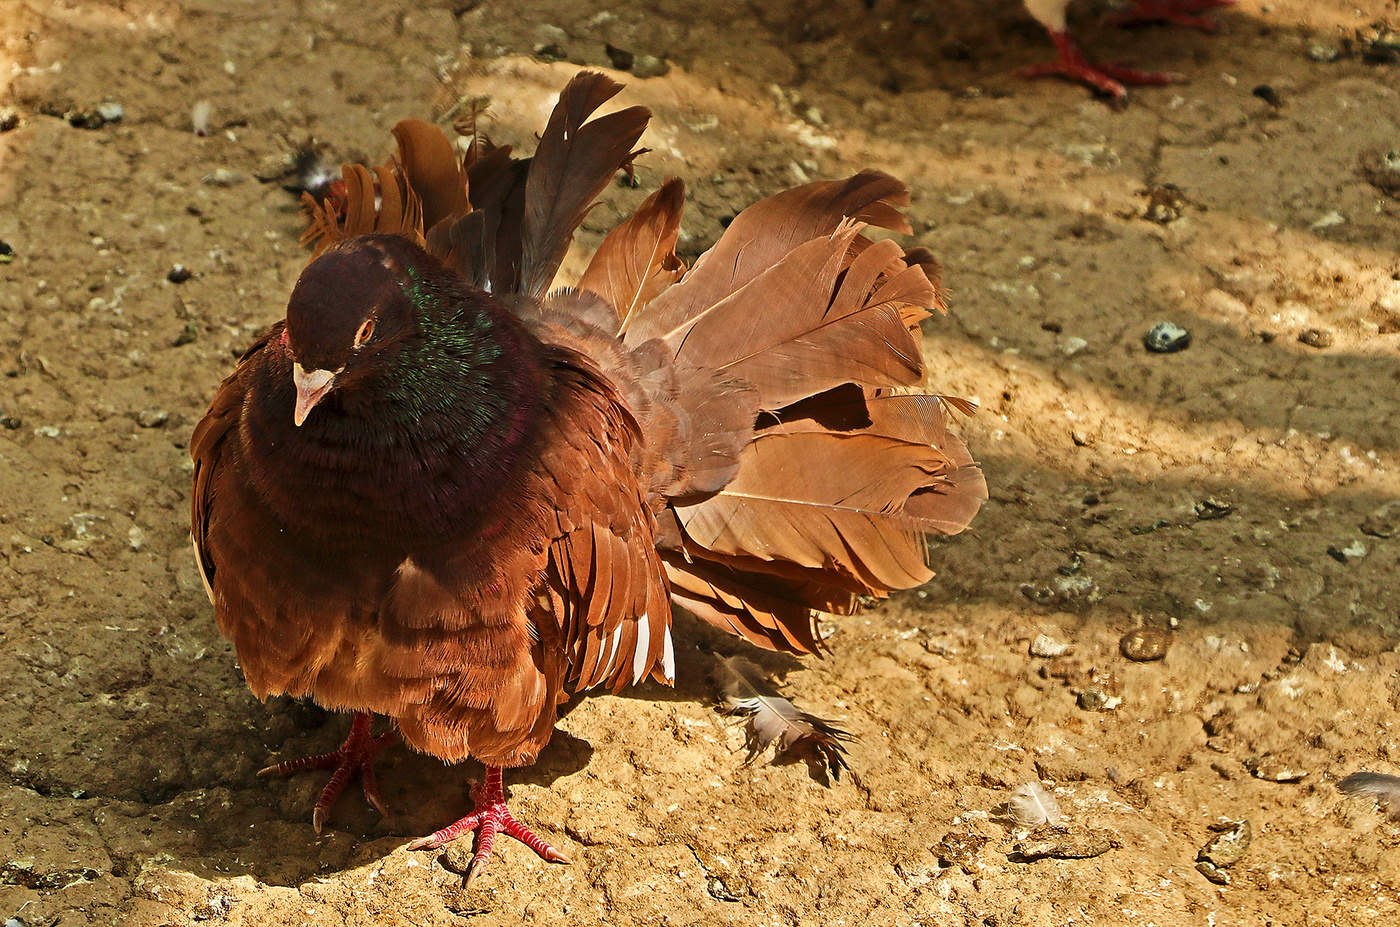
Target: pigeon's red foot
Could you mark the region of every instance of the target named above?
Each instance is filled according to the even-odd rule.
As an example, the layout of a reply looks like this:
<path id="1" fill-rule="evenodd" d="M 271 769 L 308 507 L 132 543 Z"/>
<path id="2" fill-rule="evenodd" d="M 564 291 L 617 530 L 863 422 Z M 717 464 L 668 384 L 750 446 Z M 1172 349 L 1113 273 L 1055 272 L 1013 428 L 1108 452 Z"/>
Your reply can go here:
<path id="1" fill-rule="evenodd" d="M 471 792 L 473 803 L 472 813 L 452 824 L 408 845 L 409 850 L 436 849 L 466 833 L 475 831 L 477 835 L 473 854 L 464 878 L 464 884 L 468 884 L 487 865 L 497 833 L 502 833 L 523 843 L 547 862 L 566 863 L 570 861 L 515 818 L 507 807 L 503 789 L 501 768 L 487 766 L 485 781 L 473 786 Z"/>
<path id="2" fill-rule="evenodd" d="M 286 776 L 308 770 L 333 770 L 332 775 L 313 808 L 313 825 L 316 833 L 320 834 L 333 806 L 352 776 L 359 775 L 365 800 L 383 816 L 388 813 L 380 795 L 372 763 L 378 752 L 398 739 L 398 732 L 393 728 L 377 736 L 371 736 L 372 714 L 357 712 L 354 716 L 349 734 L 341 746 L 335 751 L 272 764 L 258 771 L 259 776 L 279 775 Z"/>
<path id="3" fill-rule="evenodd" d="M 1049 76 L 1060 76 L 1083 83 L 1120 103 L 1124 102 L 1127 96 L 1126 85 L 1163 85 L 1182 80 L 1181 75 L 1167 72 L 1152 72 L 1112 65 L 1097 65 L 1089 62 L 1067 33 L 1051 32 L 1051 37 L 1060 53 L 1056 61 L 1021 69 L 1019 73 L 1022 77 L 1033 78 Z"/>
<path id="4" fill-rule="evenodd" d="M 1212 16 L 1202 15 L 1207 11 L 1233 5 L 1237 0 L 1139 0 L 1131 9 L 1105 17 L 1107 23 L 1123 26 L 1129 26 L 1153 23 L 1166 23 L 1213 32 L 1219 28 L 1219 24 Z"/>

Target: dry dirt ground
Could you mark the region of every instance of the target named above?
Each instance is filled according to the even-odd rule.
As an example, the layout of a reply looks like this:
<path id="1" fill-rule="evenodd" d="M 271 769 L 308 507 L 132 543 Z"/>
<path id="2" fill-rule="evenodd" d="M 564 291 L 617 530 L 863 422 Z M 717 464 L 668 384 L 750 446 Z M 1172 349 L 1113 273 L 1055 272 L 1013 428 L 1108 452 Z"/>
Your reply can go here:
<path id="1" fill-rule="evenodd" d="M 404 4 L 0 0 L 0 101 L 19 121 L 0 136 L 0 236 L 15 252 L 0 268 L 0 919 L 22 925 L 732 924 L 737 925 L 1379 925 L 1400 919 L 1400 824 L 1334 785 L 1357 768 L 1400 773 L 1400 352 L 1400 184 L 1400 89 L 1391 0 L 1246 0 L 1223 16 L 1226 34 L 1103 28 L 1082 8 L 1081 37 L 1093 54 L 1185 72 L 1188 83 L 1139 91 L 1120 113 L 1066 82 L 1020 82 L 1013 69 L 1048 55 L 1049 44 L 1013 0 Z M 874 164 L 910 182 L 917 237 L 944 259 L 953 312 L 926 328 L 933 385 L 983 404 L 960 428 L 985 465 L 993 498 L 969 534 L 936 546 L 937 580 L 861 617 L 831 622 L 828 660 L 760 660 L 810 710 L 835 716 L 856 735 L 850 776 L 828 789 L 800 762 L 744 767 L 739 733 L 714 711 L 710 665 L 740 645 L 681 619 L 680 685 L 582 699 L 537 767 L 512 776 L 512 803 L 575 861 L 550 867 L 511 843 L 467 893 L 443 861 L 401 846 L 462 812 L 475 766 L 450 769 L 396 749 L 380 767 L 392 816 L 382 821 L 350 793 L 320 840 L 307 820 L 319 780 L 256 780 L 266 757 L 330 749 L 346 723 L 305 705 L 252 700 L 215 628 L 187 548 L 187 435 L 239 349 L 278 315 L 302 262 L 297 204 L 276 179 L 289 152 L 314 137 L 331 158 L 383 157 L 393 121 L 489 96 L 487 130 L 499 140 L 528 143 L 555 91 L 579 65 L 608 66 L 607 43 L 634 55 L 626 96 L 656 111 L 636 190 L 614 189 L 580 238 L 583 247 L 667 174 L 684 175 L 692 191 L 682 250 L 693 259 L 746 202 L 790 184 Z M 1025 835 L 993 819 L 992 809 L 1034 780 L 1059 800 L 1066 832 Z M 1249 821 L 1253 842 L 1215 885 L 1195 865 L 1220 820 Z M 1194 341 L 1179 354 L 1146 353 L 1142 335 L 1159 320 L 1189 328 Z M 1164 633 L 1165 660 L 1128 661 L 1119 638 L 1137 628 Z M 97 129 L 70 126 L 105 101 L 123 105 L 123 120 Z M 1098 856 L 1026 860 L 1026 839 Z M 191 133 L 191 108 L 211 104 L 211 136 Z"/>

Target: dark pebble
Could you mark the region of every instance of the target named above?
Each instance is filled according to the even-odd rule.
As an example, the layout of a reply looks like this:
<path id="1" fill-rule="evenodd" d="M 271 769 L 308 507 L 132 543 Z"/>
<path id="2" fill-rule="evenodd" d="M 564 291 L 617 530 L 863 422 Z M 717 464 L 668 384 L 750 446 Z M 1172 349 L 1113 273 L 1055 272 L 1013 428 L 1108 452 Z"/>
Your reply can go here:
<path id="1" fill-rule="evenodd" d="M 1155 628 L 1141 628 L 1127 632 L 1120 640 L 1120 651 L 1125 658 L 1138 662 L 1145 662 L 1163 659 L 1170 644 L 1170 635 L 1165 631 Z"/>
<path id="2" fill-rule="evenodd" d="M 173 265 L 167 274 L 167 280 L 172 283 L 177 284 L 181 284 L 189 280 L 193 275 L 191 271 L 182 264 L 177 263 Z"/>
<path id="3" fill-rule="evenodd" d="M 0 264 L 8 264 L 14 260 L 15 254 L 13 247 L 7 242 L 0 240 Z"/>
<path id="4" fill-rule="evenodd" d="M 22 419 L 16 416 L 5 416 L 0 419 L 0 425 L 9 430 L 17 430 L 23 426 Z"/>
<path id="5" fill-rule="evenodd" d="M 1223 518 L 1232 513 L 1234 507 L 1231 503 L 1212 498 L 1208 498 L 1194 504 L 1194 511 L 1199 520 L 1213 520 Z"/>
<path id="6" fill-rule="evenodd" d="M 1344 564 L 1348 562 L 1348 556 L 1342 549 L 1334 545 L 1327 547 L 1327 554 L 1336 561 Z"/>
<path id="7" fill-rule="evenodd" d="M 1183 350 L 1191 344 L 1191 335 L 1187 330 L 1169 322 L 1159 322 L 1150 329 L 1144 337 L 1144 344 L 1148 351 L 1155 353 L 1171 353 Z"/>
<path id="8" fill-rule="evenodd" d="M 1273 108 L 1277 109 L 1282 107 L 1283 102 L 1277 91 L 1270 85 L 1264 84 L 1255 87 L 1252 92 L 1254 96 L 1259 98 L 1267 103 Z"/>
<path id="9" fill-rule="evenodd" d="M 619 48 L 610 44 L 605 44 L 605 51 L 613 67 L 619 70 L 628 71 L 632 68 L 635 58 L 633 53 L 624 49 Z"/>

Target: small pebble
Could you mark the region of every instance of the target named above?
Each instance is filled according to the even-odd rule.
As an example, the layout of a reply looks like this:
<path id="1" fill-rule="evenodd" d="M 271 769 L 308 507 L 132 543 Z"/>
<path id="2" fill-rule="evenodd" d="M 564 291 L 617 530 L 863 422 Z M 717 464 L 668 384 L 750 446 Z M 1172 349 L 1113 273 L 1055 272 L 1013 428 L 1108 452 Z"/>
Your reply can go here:
<path id="1" fill-rule="evenodd" d="M 1114 710 L 1122 704 L 1121 696 L 1111 695 L 1098 688 L 1087 688 L 1079 693 L 1077 700 L 1078 707 L 1087 711 L 1104 712 Z"/>
<path id="2" fill-rule="evenodd" d="M 1347 547 L 1338 547 L 1334 545 L 1328 548 L 1328 554 L 1342 563 L 1365 557 L 1367 553 L 1367 549 L 1364 543 L 1358 540 L 1351 542 Z"/>
<path id="3" fill-rule="evenodd" d="M 1271 85 L 1263 84 L 1255 87 L 1252 92 L 1254 96 L 1263 100 L 1277 110 L 1283 106 L 1283 100 L 1275 89 Z"/>
<path id="4" fill-rule="evenodd" d="M 1307 51 L 1308 58 L 1314 61 L 1324 63 L 1329 63 L 1337 60 L 1340 55 L 1340 51 L 1336 47 L 1320 44 L 1312 44 Z"/>
<path id="5" fill-rule="evenodd" d="M 640 78 L 660 77 L 666 75 L 670 69 L 670 64 L 663 59 L 650 55 L 641 55 L 636 57 L 632 70 L 633 74 Z"/>
<path id="6" fill-rule="evenodd" d="M 128 529 L 128 542 L 129 546 L 132 551 L 139 551 L 144 547 L 146 538 L 143 530 L 138 526 L 133 526 Z"/>
<path id="7" fill-rule="evenodd" d="M 1090 828 L 1082 831 L 1072 831 L 1053 826 L 1042 826 L 1033 831 L 1026 840 L 1018 841 L 1009 857 L 1013 862 L 1032 862 L 1044 859 L 1085 859 L 1098 857 L 1122 845 L 1117 836 L 1111 831 Z"/>
<path id="8" fill-rule="evenodd" d="M 1224 870 L 1236 864 L 1243 856 L 1252 842 L 1252 828 L 1248 820 L 1223 821 L 1209 828 L 1217 834 L 1201 848 L 1197 855 L 1196 868 L 1202 875 L 1215 884 L 1230 885 L 1230 876 Z"/>
<path id="9" fill-rule="evenodd" d="M 8 264 L 14 260 L 15 254 L 12 246 L 4 240 L 0 240 L 0 264 Z"/>
<path id="10" fill-rule="evenodd" d="M 0 133 L 7 132 L 17 128 L 20 123 L 20 117 L 18 111 L 12 107 L 0 107 Z"/>
<path id="11" fill-rule="evenodd" d="M 212 106 L 208 101 L 201 101 L 195 103 L 192 108 L 191 115 L 191 124 L 194 134 L 199 137 L 207 137 L 211 134 Z"/>
<path id="12" fill-rule="evenodd" d="M 1044 658 L 1055 658 L 1066 654 L 1071 648 L 1070 644 L 1056 639 L 1042 633 L 1036 636 L 1032 641 L 1029 648 L 1029 653 L 1033 656 Z"/>
<path id="13" fill-rule="evenodd" d="M 140 427 L 147 428 L 158 428 L 164 426 L 168 421 L 171 415 L 168 411 L 156 409 L 146 409 L 139 412 L 137 416 L 137 422 Z"/>
<path id="14" fill-rule="evenodd" d="M 1067 357 L 1072 357 L 1081 353 L 1087 348 L 1089 343 L 1085 339 L 1075 336 L 1071 336 L 1060 341 L 1058 345 L 1059 351 Z"/>
<path id="15" fill-rule="evenodd" d="M 1127 659 L 1139 662 L 1145 662 L 1163 659 L 1170 645 L 1171 637 L 1167 632 L 1156 628 L 1140 628 L 1127 632 L 1120 640 L 1119 645 L 1120 651 Z"/>
<path id="16" fill-rule="evenodd" d="M 1363 52 L 1363 60 L 1372 64 L 1395 64 L 1400 63 L 1400 34 L 1387 32 L 1379 35 L 1369 42 Z"/>
<path id="17" fill-rule="evenodd" d="M 1309 225 L 1311 231 L 1320 231 L 1337 226 L 1346 224 L 1347 220 L 1343 214 L 1336 210 L 1331 210 Z"/>
<path id="18" fill-rule="evenodd" d="M 1146 192 L 1149 200 L 1144 216 L 1149 220 L 1163 225 L 1169 224 L 1181 218 L 1186 204 L 1186 200 L 1181 188 L 1169 183 L 1151 186 Z"/>
<path id="19" fill-rule="evenodd" d="M 1363 533 L 1376 538 L 1386 539 L 1394 537 L 1400 529 L 1400 503 L 1390 502 L 1375 510 L 1362 521 L 1360 529 Z"/>
<path id="20" fill-rule="evenodd" d="M 0 419 L 0 425 L 9 430 L 17 430 L 23 426 L 22 419 L 16 416 L 5 416 Z"/>
<path id="21" fill-rule="evenodd" d="M 121 122 L 124 117 L 124 107 L 120 103 L 113 101 L 105 101 L 97 106 L 94 111 L 105 123 L 114 123 Z"/>
<path id="22" fill-rule="evenodd" d="M 194 320 L 187 320 L 181 331 L 171 343 L 173 347 L 178 347 L 195 342 L 198 338 L 199 330 L 198 326 Z"/>
<path id="23" fill-rule="evenodd" d="M 1208 498 L 1194 504 L 1194 512 L 1199 520 L 1214 520 L 1226 517 L 1233 512 L 1233 505 L 1228 502 L 1217 500 L 1213 498 Z"/>
<path id="24" fill-rule="evenodd" d="M 242 182 L 246 177 L 242 173 L 221 167 L 206 175 L 201 179 L 204 184 L 217 187 L 230 187 Z"/>
<path id="25" fill-rule="evenodd" d="M 1308 346 L 1319 349 L 1324 349 L 1332 346 L 1334 342 L 1333 334 L 1328 329 L 1309 328 L 1299 334 L 1298 341 Z"/>
<path id="26" fill-rule="evenodd" d="M 1148 351 L 1155 353 L 1171 353 L 1183 350 L 1191 344 L 1191 335 L 1187 330 L 1170 322 L 1163 321 L 1158 323 L 1151 328 L 1144 337 L 1144 344 Z"/>
<path id="27" fill-rule="evenodd" d="M 605 51 L 613 67 L 623 71 L 630 71 L 635 61 L 635 55 L 631 52 L 609 44 L 605 44 Z"/>
<path id="28" fill-rule="evenodd" d="M 953 831 L 944 835 L 933 851 L 942 866 L 947 867 L 958 866 L 970 872 L 973 864 L 985 844 L 988 838 L 974 832 L 963 832 Z"/>
<path id="29" fill-rule="evenodd" d="M 189 280 L 193 275 L 191 271 L 182 264 L 175 263 L 167 273 L 166 279 L 173 284 L 180 284 Z"/>
<path id="30" fill-rule="evenodd" d="M 1361 171 L 1366 180 L 1382 192 L 1392 197 L 1400 198 L 1400 148 L 1375 148 L 1364 151 L 1360 157 Z"/>
<path id="31" fill-rule="evenodd" d="M 1290 783 L 1297 782 L 1308 776 L 1308 771 L 1267 756 L 1265 757 L 1251 757 L 1243 763 L 1253 777 L 1261 780 L 1282 783 Z"/>
<path id="32" fill-rule="evenodd" d="M 562 45 L 568 42 L 569 34 L 563 29 L 558 26 L 547 23 L 541 23 L 534 29 L 534 39 L 538 45 Z"/>

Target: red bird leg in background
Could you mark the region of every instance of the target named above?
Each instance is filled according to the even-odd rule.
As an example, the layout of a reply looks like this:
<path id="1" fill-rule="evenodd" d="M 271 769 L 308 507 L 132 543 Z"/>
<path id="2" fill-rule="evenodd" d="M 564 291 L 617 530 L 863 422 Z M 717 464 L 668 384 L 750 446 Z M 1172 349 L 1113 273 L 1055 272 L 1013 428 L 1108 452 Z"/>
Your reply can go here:
<path id="1" fill-rule="evenodd" d="M 1067 32 L 1047 29 L 1059 53 L 1057 60 L 1045 64 L 1030 66 L 1017 71 L 1020 76 L 1030 78 L 1060 76 L 1084 83 L 1119 102 L 1126 100 L 1127 94 L 1125 85 L 1164 85 L 1181 80 L 1181 76 L 1175 73 L 1146 71 L 1114 65 L 1094 64 L 1088 61 Z"/>
<path id="2" fill-rule="evenodd" d="M 1110 24 L 1125 26 L 1155 23 L 1167 23 L 1214 33 L 1220 27 L 1216 19 L 1203 14 L 1207 11 L 1234 5 L 1238 0 L 1138 0 L 1133 8 L 1106 17 L 1104 21 Z"/>
<path id="3" fill-rule="evenodd" d="M 473 812 L 454 823 L 408 845 L 409 850 L 436 849 L 470 831 L 477 831 L 476 845 L 465 876 L 465 882 L 469 883 L 488 862 L 496 834 L 503 833 L 521 842 L 548 862 L 567 863 L 568 859 L 518 821 L 508 809 L 503 788 L 501 767 L 487 766 L 484 782 L 472 786 Z"/>
<path id="4" fill-rule="evenodd" d="M 353 775 L 359 774 L 365 799 L 381 815 L 386 815 L 387 811 L 380 795 L 372 763 L 379 751 L 398 740 L 398 732 L 393 728 L 377 736 L 370 736 L 372 714 L 358 711 L 354 716 L 349 734 L 340 747 L 328 753 L 303 757 L 270 765 L 260 770 L 258 776 L 278 775 L 285 776 L 308 770 L 335 770 L 313 809 L 313 827 L 319 835 L 332 807 Z"/>

